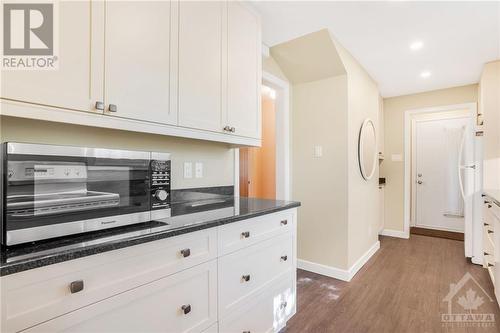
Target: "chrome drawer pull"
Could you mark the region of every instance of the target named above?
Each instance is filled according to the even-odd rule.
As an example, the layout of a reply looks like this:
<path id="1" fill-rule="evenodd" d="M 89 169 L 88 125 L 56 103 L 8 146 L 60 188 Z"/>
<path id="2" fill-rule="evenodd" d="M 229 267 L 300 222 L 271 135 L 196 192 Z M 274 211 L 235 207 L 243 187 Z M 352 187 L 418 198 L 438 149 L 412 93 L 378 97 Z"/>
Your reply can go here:
<path id="1" fill-rule="evenodd" d="M 191 253 L 189 248 L 185 248 L 187 249 L 184 249 L 180 251 L 181 255 L 185 258 L 190 256 Z"/>
<path id="2" fill-rule="evenodd" d="M 287 255 L 283 255 L 285 256 L 281 256 L 280 260 L 283 261 L 287 261 L 288 258 Z"/>
<path id="3" fill-rule="evenodd" d="M 494 233 L 494 231 L 488 230 L 489 235 L 490 234 Z"/>
<path id="4" fill-rule="evenodd" d="M 249 238 L 250 236 L 250 232 L 248 231 L 244 232 L 241 233 L 242 238 Z"/>
<path id="5" fill-rule="evenodd" d="M 489 226 L 491 224 L 485 223 L 484 224 L 483 222 L 484 226 Z"/>
<path id="6" fill-rule="evenodd" d="M 246 282 L 250 281 L 250 275 L 243 275 L 242 278 L 243 281 Z"/>
<path id="7" fill-rule="evenodd" d="M 84 288 L 84 281 L 82 280 L 78 280 L 70 283 L 70 291 L 72 294 L 77 293 L 83 290 Z"/>
<path id="8" fill-rule="evenodd" d="M 493 267 L 494 265 L 490 263 L 488 263 L 488 267 Z"/>
<path id="9" fill-rule="evenodd" d="M 283 226 L 284 226 L 288 224 L 288 220 L 283 220 L 279 223 Z"/>
<path id="10" fill-rule="evenodd" d="M 251 333 L 251 331 L 244 331 L 241 333 Z"/>
<path id="11" fill-rule="evenodd" d="M 280 308 L 281 309 L 285 309 L 287 306 L 287 302 L 285 301 L 281 303 Z"/>
<path id="12" fill-rule="evenodd" d="M 117 112 L 117 106 L 114 104 L 109 104 L 108 111 L 111 112 Z"/>
<path id="13" fill-rule="evenodd" d="M 95 109 L 100 110 L 104 110 L 105 106 L 103 102 L 97 101 L 95 104 Z"/>
<path id="14" fill-rule="evenodd" d="M 189 314 L 191 311 L 191 305 L 187 304 L 189 305 L 183 305 L 181 308 L 181 309 L 185 315 Z"/>
<path id="15" fill-rule="evenodd" d="M 485 254 L 483 255 L 489 256 L 490 254 L 486 252 L 482 252 Z"/>
<path id="16" fill-rule="evenodd" d="M 492 205 L 490 204 L 488 204 L 488 208 L 492 208 Z"/>

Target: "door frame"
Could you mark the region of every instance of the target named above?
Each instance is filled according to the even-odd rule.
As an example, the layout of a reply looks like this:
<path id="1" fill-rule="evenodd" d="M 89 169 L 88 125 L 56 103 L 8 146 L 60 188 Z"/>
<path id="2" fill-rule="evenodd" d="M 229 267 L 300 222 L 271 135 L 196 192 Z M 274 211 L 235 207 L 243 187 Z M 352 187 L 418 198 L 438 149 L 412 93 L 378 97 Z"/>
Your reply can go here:
<path id="1" fill-rule="evenodd" d="M 290 145 L 290 116 L 289 112 L 290 94 L 290 86 L 288 82 L 268 72 L 262 71 L 262 83 L 272 88 L 276 91 L 275 107 L 276 113 L 276 199 L 285 200 L 290 200 L 291 194 L 291 188 Z M 234 195 L 239 198 L 239 148 L 234 148 Z"/>
<path id="2" fill-rule="evenodd" d="M 412 180 L 412 146 L 414 131 L 412 131 L 413 116 L 434 113 L 438 113 L 454 111 L 458 109 L 467 110 L 470 117 L 475 119 L 477 112 L 477 103 L 466 103 L 462 104 L 459 104 L 425 108 L 405 110 L 404 115 L 404 197 L 404 225 L 403 232 L 404 238 L 410 238 L 410 224 L 412 212 L 411 213 L 412 201 L 412 188 L 411 184 Z"/>

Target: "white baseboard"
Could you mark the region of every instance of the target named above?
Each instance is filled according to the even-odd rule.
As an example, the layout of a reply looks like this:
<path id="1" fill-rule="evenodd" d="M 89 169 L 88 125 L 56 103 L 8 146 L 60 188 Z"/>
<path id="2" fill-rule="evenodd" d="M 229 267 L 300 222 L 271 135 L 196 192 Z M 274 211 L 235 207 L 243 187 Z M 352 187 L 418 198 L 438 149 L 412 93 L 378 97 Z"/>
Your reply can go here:
<path id="1" fill-rule="evenodd" d="M 355 275 L 368 261 L 380 248 L 380 241 L 378 241 L 374 244 L 373 244 L 371 248 L 367 251 L 353 264 L 349 270 L 349 282 Z"/>
<path id="2" fill-rule="evenodd" d="M 348 269 L 342 269 L 317 263 L 312 262 L 300 259 L 297 260 L 298 268 L 315 273 L 338 279 L 340 280 L 349 282 L 354 276 L 378 250 L 380 247 L 380 242 L 378 241 L 366 252 Z"/>
<path id="3" fill-rule="evenodd" d="M 409 234 L 403 231 L 394 230 L 390 229 L 384 229 L 378 233 L 380 235 L 392 237 L 407 239 L 409 239 Z"/>
<path id="4" fill-rule="evenodd" d="M 348 270 L 338 268 L 321 264 L 300 259 L 298 259 L 297 262 L 298 268 L 301 269 L 322 275 L 338 279 L 344 281 L 349 281 L 349 274 Z"/>

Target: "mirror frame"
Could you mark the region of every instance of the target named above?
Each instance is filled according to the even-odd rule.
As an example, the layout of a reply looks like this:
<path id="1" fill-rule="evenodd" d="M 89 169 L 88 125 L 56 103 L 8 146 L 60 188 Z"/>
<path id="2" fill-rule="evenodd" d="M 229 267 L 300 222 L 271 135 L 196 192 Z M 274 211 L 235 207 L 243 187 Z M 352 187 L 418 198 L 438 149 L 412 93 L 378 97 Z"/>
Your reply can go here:
<path id="1" fill-rule="evenodd" d="M 367 181 L 371 179 L 375 173 L 377 160 L 378 160 L 377 145 L 377 134 L 375 126 L 373 122 L 370 118 L 366 118 L 363 123 L 361 127 L 359 132 L 358 143 L 358 159 L 360 171 L 363 178 Z M 375 147 L 373 156 L 373 160 L 371 173 L 368 176 L 365 169 L 364 171 L 364 160 L 362 152 L 364 144 L 362 140 L 362 135 L 369 125 L 373 128 L 375 143 L 374 142 Z"/>

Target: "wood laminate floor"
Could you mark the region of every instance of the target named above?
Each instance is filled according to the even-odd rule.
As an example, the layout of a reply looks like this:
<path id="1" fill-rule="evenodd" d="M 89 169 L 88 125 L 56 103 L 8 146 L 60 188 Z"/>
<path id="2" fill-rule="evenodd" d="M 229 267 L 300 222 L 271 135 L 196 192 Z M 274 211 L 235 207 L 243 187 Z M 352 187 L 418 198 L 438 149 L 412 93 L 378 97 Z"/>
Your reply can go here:
<path id="1" fill-rule="evenodd" d="M 411 234 L 410 240 L 386 237 L 381 237 L 381 248 L 349 283 L 305 271 L 298 270 L 298 296 L 297 313 L 288 323 L 281 333 L 310 332 L 318 333 L 327 332 L 500 332 L 500 312 L 496 301 L 488 299 L 488 295 L 494 298 L 493 286 L 486 269 L 470 263 L 463 255 L 463 242 L 459 241 Z M 465 324 L 456 323 L 451 325 L 442 322 L 442 313 L 448 313 L 448 303 L 442 301 L 450 291 L 450 284 L 459 282 L 468 271 L 480 286 L 478 287 L 470 278 L 452 300 L 452 313 L 492 314 L 494 318 L 493 323 Z M 459 296 L 465 296 L 470 289 L 477 294 L 470 294 L 467 312 L 458 302 Z M 470 309 L 478 305 L 476 310 Z M 480 287 L 488 294 L 481 291 Z"/>

